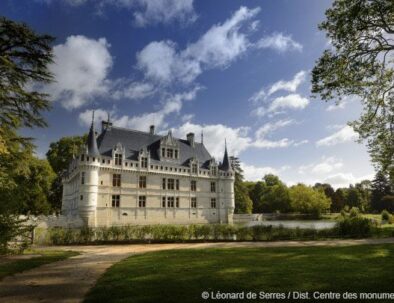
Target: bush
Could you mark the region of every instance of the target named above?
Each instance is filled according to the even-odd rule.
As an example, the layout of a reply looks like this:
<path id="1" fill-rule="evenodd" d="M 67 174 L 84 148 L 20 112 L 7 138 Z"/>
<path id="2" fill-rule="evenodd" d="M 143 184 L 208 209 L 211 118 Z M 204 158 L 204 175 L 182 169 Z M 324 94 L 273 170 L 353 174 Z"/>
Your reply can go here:
<path id="1" fill-rule="evenodd" d="M 391 215 L 387 210 L 383 210 L 381 214 L 381 219 L 382 221 L 386 221 L 390 223 L 392 222 L 390 222 L 391 220 Z"/>
<path id="2" fill-rule="evenodd" d="M 353 218 L 354 217 L 356 217 L 360 215 L 360 211 L 359 208 L 355 207 L 353 207 L 350 209 L 349 216 Z"/>
<path id="3" fill-rule="evenodd" d="M 353 217 L 349 216 L 350 217 L 345 217 L 340 220 L 336 225 L 335 230 L 338 236 L 343 237 L 352 237 L 359 238 L 371 236 L 376 225 L 369 219 L 358 216 Z"/>

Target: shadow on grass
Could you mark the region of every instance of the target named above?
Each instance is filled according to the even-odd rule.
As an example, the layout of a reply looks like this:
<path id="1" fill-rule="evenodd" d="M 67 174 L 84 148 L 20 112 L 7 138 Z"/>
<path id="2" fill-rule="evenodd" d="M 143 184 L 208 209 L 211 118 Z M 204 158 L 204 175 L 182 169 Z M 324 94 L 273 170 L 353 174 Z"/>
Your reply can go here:
<path id="1" fill-rule="evenodd" d="M 202 302 L 201 295 L 203 291 L 239 292 L 246 291 L 285 292 L 289 291 L 384 292 L 390 291 L 394 282 L 394 244 L 340 247 L 277 248 L 249 248 L 177 250 L 156 252 L 131 257 L 111 267 L 86 297 L 85 302 Z"/>

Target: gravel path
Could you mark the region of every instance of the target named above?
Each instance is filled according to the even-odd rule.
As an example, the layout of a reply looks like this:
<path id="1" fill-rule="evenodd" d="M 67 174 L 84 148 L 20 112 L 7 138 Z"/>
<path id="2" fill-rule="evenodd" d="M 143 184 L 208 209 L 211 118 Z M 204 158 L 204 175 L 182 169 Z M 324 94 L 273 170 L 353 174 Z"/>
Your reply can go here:
<path id="1" fill-rule="evenodd" d="M 209 243 L 171 244 L 122 245 L 114 245 L 51 247 L 43 247 L 43 249 L 62 250 L 72 250 L 81 252 L 82 254 L 65 260 L 44 265 L 40 267 L 11 276 L 7 277 L 0 282 L 0 302 L 5 302 L 9 303 L 18 302 L 28 303 L 39 302 L 63 302 L 61 303 L 81 302 L 85 295 L 98 279 L 110 266 L 131 255 L 155 251 L 173 249 L 204 248 L 223 248 L 246 247 L 299 247 L 322 246 L 338 246 L 372 244 L 394 243 L 394 238 L 388 238 L 384 239 L 343 240 L 321 241 L 289 241 L 267 242 L 243 242 Z"/>

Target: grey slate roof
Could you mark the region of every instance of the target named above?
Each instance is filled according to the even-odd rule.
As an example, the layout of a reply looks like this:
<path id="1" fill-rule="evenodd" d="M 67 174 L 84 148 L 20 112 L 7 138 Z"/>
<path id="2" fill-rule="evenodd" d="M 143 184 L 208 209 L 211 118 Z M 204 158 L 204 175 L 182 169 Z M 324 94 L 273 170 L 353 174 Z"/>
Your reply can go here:
<path id="1" fill-rule="evenodd" d="M 139 131 L 116 127 L 113 126 L 109 129 L 103 131 L 97 138 L 98 148 L 101 155 L 112 157 L 112 149 L 120 142 L 125 149 L 125 159 L 137 161 L 139 152 L 145 147 L 149 152 L 150 150 L 151 163 L 156 164 L 160 163 L 159 152 L 160 154 L 160 141 L 163 137 L 159 135 Z M 178 161 L 172 160 L 166 161 L 179 164 L 180 165 L 189 166 L 190 159 L 194 157 L 199 161 L 200 167 L 207 167 L 209 162 L 212 158 L 211 156 L 203 144 L 196 142 L 194 148 L 185 140 L 174 138 L 177 140 L 179 147 L 179 154 L 180 158 Z"/>
<path id="2" fill-rule="evenodd" d="M 223 161 L 220 167 L 221 170 L 228 171 L 232 170 L 232 169 L 229 159 L 227 150 L 227 146 L 225 144 L 225 151 Z"/>

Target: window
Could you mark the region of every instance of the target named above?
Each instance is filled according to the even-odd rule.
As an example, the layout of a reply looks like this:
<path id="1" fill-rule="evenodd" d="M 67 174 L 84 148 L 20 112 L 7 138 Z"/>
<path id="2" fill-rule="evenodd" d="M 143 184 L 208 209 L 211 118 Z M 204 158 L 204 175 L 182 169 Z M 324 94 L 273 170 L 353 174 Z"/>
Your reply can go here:
<path id="1" fill-rule="evenodd" d="M 115 165 L 122 165 L 122 154 L 115 154 Z"/>
<path id="2" fill-rule="evenodd" d="M 141 167 L 143 168 L 147 168 L 148 166 L 148 159 L 145 157 L 141 157 Z"/>
<path id="3" fill-rule="evenodd" d="M 192 197 L 191 200 L 191 208 L 197 208 L 197 198 L 196 197 Z"/>
<path id="4" fill-rule="evenodd" d="M 179 208 L 179 197 L 176 197 L 176 208 Z"/>
<path id="5" fill-rule="evenodd" d="M 211 208 L 216 208 L 216 198 L 211 198 Z"/>
<path id="6" fill-rule="evenodd" d="M 175 180 L 173 179 L 168 179 L 167 186 L 168 189 L 170 190 L 174 190 L 174 184 Z"/>
<path id="7" fill-rule="evenodd" d="M 167 207 L 169 207 L 173 208 L 174 206 L 174 197 L 167 197 Z"/>
<path id="8" fill-rule="evenodd" d="M 166 197 L 162 197 L 162 207 L 165 208 L 166 206 Z"/>
<path id="9" fill-rule="evenodd" d="M 89 161 L 89 156 L 87 156 L 87 161 Z"/>
<path id="10" fill-rule="evenodd" d="M 217 168 L 214 166 L 212 166 L 211 169 L 211 173 L 212 175 L 216 175 L 217 173 Z"/>
<path id="11" fill-rule="evenodd" d="M 83 195 L 80 195 L 80 199 L 82 202 L 83 198 Z"/>
<path id="12" fill-rule="evenodd" d="M 190 186 L 191 191 L 196 191 L 197 187 L 197 181 L 193 180 L 191 182 L 191 188 Z"/>
<path id="13" fill-rule="evenodd" d="M 192 173 L 197 174 L 198 168 L 197 169 L 197 164 L 192 164 Z"/>
<path id="14" fill-rule="evenodd" d="M 167 149 L 167 158 L 173 158 L 173 149 Z"/>
<path id="15" fill-rule="evenodd" d="M 102 159 L 102 164 L 105 164 L 105 159 Z"/>
<path id="16" fill-rule="evenodd" d="M 120 206 L 120 195 L 112 195 L 112 207 L 114 207 L 119 208 Z"/>
<path id="17" fill-rule="evenodd" d="M 178 150 L 176 150 L 174 151 L 175 157 L 176 160 L 178 157 Z"/>
<path id="18" fill-rule="evenodd" d="M 113 174 L 113 186 L 116 187 L 120 187 L 121 185 L 121 174 Z"/>
<path id="19" fill-rule="evenodd" d="M 140 209 L 142 207 L 146 207 L 146 196 L 139 196 L 139 205 Z"/>
<path id="20" fill-rule="evenodd" d="M 216 192 L 216 182 L 211 182 L 210 184 L 210 188 L 211 192 Z"/>
<path id="21" fill-rule="evenodd" d="M 165 148 L 161 148 L 163 149 L 160 151 L 162 151 L 161 156 L 164 157 L 165 157 Z"/>
<path id="22" fill-rule="evenodd" d="M 81 183 L 82 185 L 85 184 L 85 172 L 81 172 Z"/>
<path id="23" fill-rule="evenodd" d="M 146 188 L 146 176 L 140 176 L 139 179 L 139 188 Z"/>
<path id="24" fill-rule="evenodd" d="M 176 179 L 176 190 L 179 190 L 179 179 Z"/>
<path id="25" fill-rule="evenodd" d="M 162 181 L 162 189 L 164 189 L 165 191 L 166 187 L 166 178 L 163 178 Z"/>
<path id="26" fill-rule="evenodd" d="M 84 161 L 84 155 L 81 155 L 80 160 L 83 161 Z"/>

